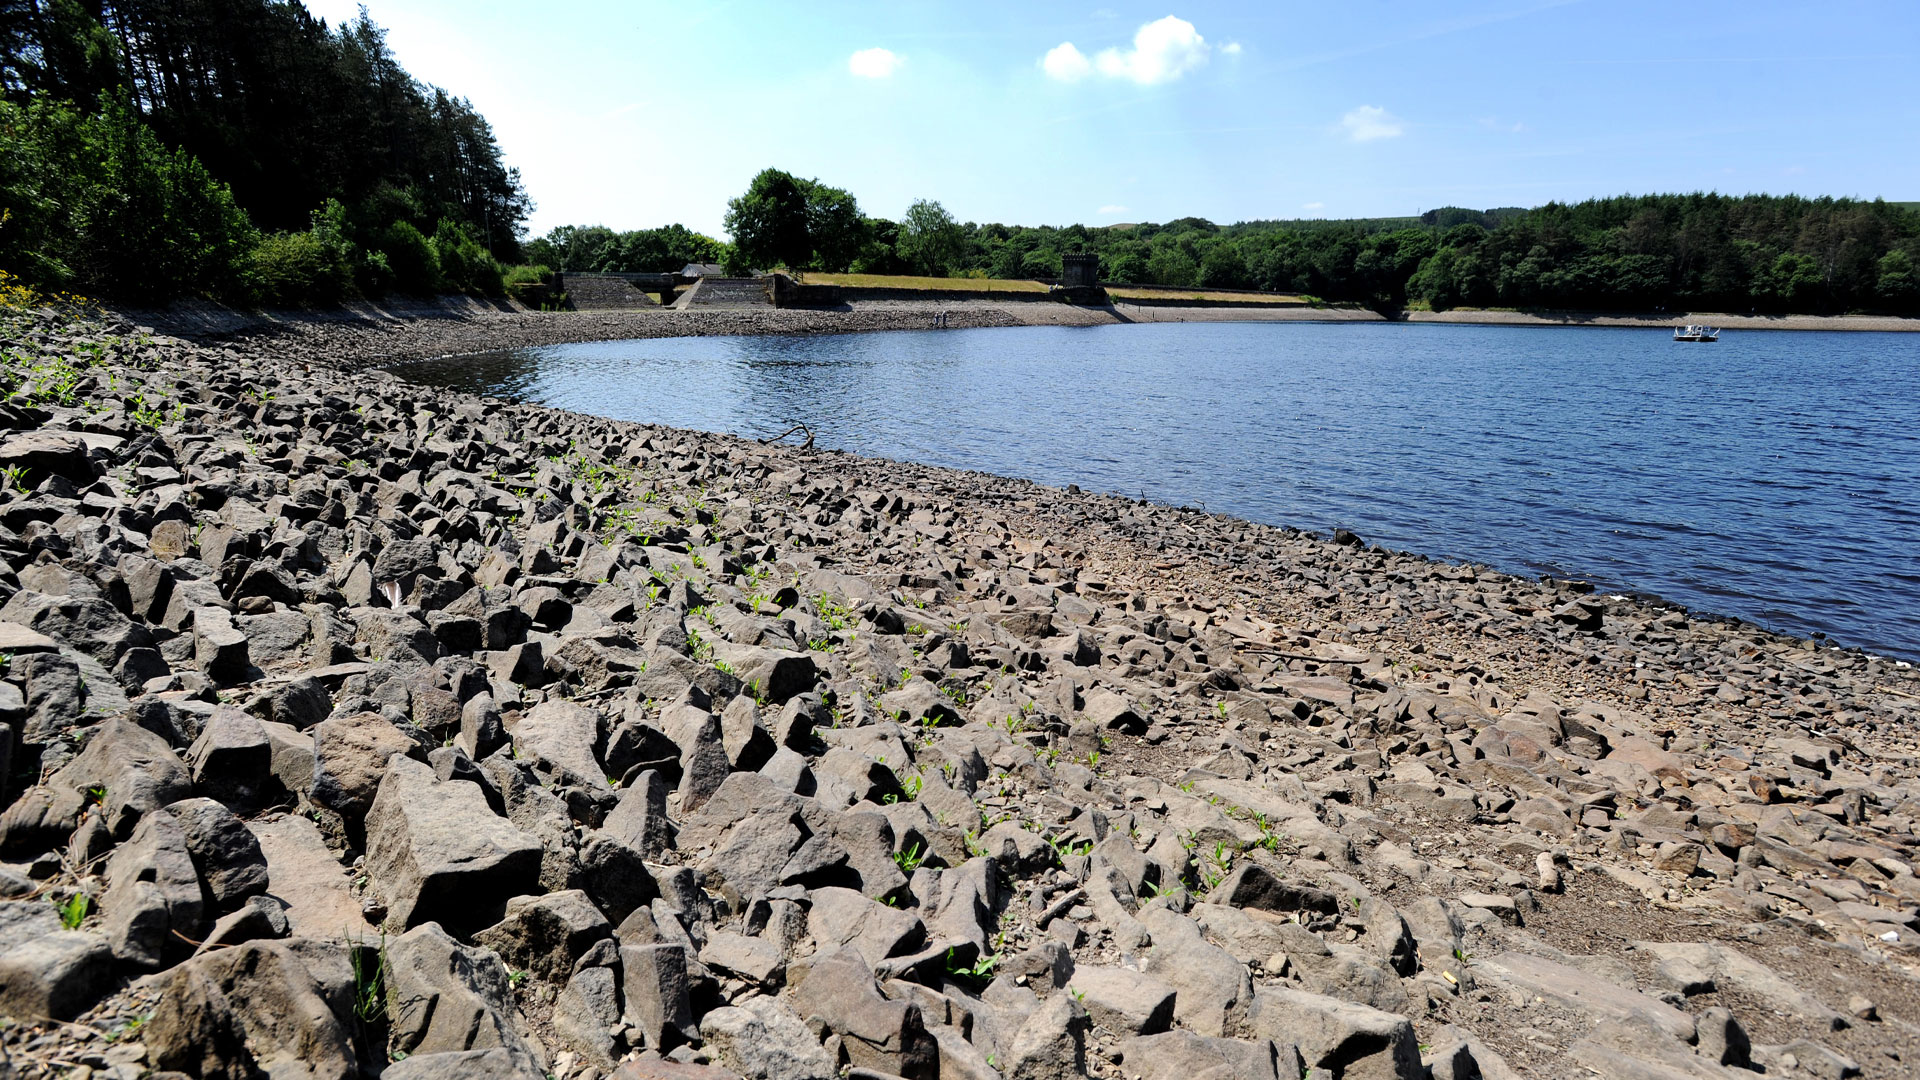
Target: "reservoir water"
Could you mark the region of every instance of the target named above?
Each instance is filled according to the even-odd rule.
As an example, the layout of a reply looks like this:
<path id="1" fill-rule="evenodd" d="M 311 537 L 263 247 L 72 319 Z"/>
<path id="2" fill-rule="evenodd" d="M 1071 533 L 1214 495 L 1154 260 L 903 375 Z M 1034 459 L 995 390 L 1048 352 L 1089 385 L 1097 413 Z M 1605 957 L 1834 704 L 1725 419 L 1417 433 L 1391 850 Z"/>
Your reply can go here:
<path id="1" fill-rule="evenodd" d="M 402 366 L 405 378 L 604 416 L 762 437 L 804 420 L 822 446 L 1195 506 L 1263 522 L 1320 530 L 1346 526 L 1373 543 L 1525 573 L 1586 578 L 1608 589 L 1649 592 L 1688 606 L 1912 659 L 1920 652 L 1920 333 L 1728 332 L 1717 345 L 1675 344 L 1664 330 L 1387 324 L 1195 323 L 798 336 L 683 338 L 571 344 Z"/>

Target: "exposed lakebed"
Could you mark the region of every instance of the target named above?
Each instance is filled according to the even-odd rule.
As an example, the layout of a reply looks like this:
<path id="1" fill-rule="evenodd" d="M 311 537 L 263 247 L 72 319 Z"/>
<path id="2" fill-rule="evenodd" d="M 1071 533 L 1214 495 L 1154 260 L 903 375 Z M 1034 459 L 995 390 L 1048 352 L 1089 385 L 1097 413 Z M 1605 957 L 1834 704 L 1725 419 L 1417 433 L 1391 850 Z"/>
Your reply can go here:
<path id="1" fill-rule="evenodd" d="M 1372 543 L 1659 594 L 1686 605 L 1906 656 L 1920 655 L 1920 511 L 1910 501 L 1920 477 L 1920 336 L 1872 333 L 1740 333 L 1711 346 L 1673 344 L 1661 330 L 1408 325 L 1183 324 L 808 336 L 708 337 L 571 344 L 406 365 L 406 378 L 617 418 L 752 435 L 775 434 L 797 420 L 813 426 L 820 446 L 1133 495 L 1311 529 L 1350 527 Z"/>

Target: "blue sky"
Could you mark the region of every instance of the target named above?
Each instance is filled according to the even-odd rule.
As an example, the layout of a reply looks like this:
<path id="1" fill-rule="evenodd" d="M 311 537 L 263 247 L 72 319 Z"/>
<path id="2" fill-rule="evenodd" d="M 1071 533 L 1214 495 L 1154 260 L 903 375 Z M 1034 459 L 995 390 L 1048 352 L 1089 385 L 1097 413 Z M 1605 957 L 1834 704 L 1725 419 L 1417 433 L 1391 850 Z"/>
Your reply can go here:
<path id="1" fill-rule="evenodd" d="M 1831 0 L 1825 3 L 1580 0 L 1421 4 L 1391 0 L 1241 3 L 817 3 L 626 0 L 365 0 L 398 57 L 416 76 L 470 99 L 489 120 L 538 207 L 530 226 L 600 223 L 623 229 L 678 223 L 718 235 L 727 200 L 769 164 L 850 189 L 868 214 L 897 218 L 914 198 L 937 199 L 962 220 L 1034 224 L 1402 215 L 1444 205 L 1528 205 L 1600 195 L 1698 189 L 1920 199 L 1920 3 Z M 358 0 L 306 0 L 330 22 L 353 16 Z"/>

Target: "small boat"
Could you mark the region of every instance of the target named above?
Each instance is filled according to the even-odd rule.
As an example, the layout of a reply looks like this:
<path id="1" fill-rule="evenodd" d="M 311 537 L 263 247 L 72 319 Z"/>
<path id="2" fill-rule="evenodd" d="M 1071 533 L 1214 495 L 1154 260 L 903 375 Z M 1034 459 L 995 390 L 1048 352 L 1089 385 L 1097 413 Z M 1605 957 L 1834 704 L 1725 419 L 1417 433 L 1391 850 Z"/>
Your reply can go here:
<path id="1" fill-rule="evenodd" d="M 1673 332 L 1673 340 L 1677 342 L 1713 342 L 1717 340 L 1720 329 L 1707 326 L 1691 324 L 1683 327 L 1674 327 Z"/>

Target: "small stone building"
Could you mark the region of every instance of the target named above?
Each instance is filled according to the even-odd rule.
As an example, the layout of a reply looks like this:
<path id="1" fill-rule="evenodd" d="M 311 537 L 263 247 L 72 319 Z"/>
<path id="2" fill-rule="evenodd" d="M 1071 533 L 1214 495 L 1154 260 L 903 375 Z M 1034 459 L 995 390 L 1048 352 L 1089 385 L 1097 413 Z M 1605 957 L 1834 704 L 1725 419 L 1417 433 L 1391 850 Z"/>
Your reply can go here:
<path id="1" fill-rule="evenodd" d="M 1063 266 L 1061 283 L 1065 288 L 1072 289 L 1080 288 L 1089 289 L 1097 288 L 1099 283 L 1099 257 L 1095 253 L 1065 254 L 1062 259 Z"/>

